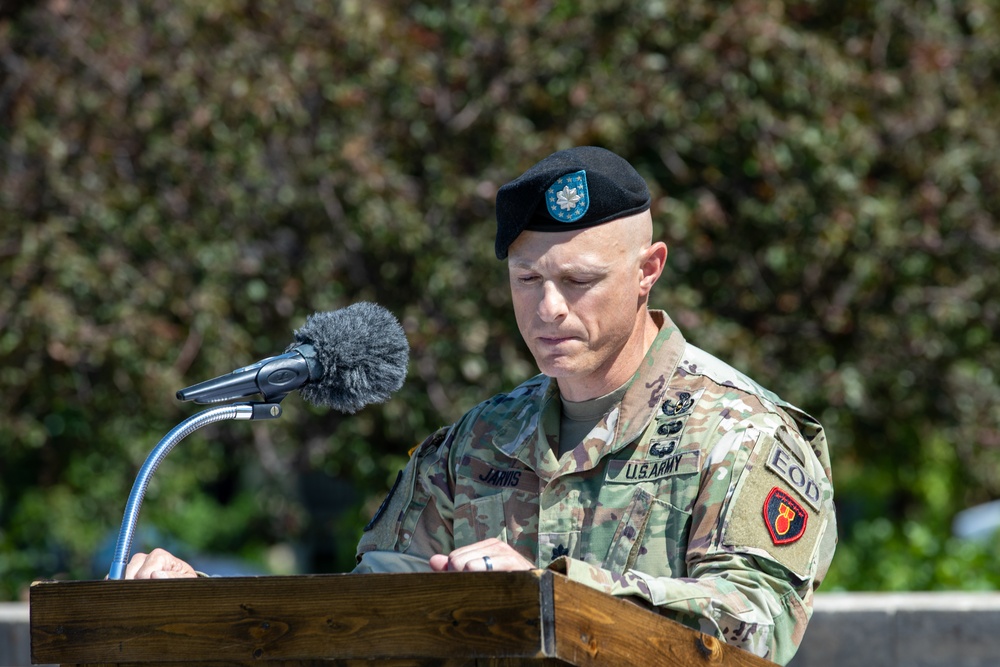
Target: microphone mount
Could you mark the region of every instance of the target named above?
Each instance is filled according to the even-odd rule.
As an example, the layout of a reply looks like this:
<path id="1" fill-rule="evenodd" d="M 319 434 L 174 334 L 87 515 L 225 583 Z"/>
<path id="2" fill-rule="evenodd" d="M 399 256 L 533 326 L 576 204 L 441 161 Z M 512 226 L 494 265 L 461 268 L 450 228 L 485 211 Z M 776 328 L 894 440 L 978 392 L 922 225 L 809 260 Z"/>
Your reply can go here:
<path id="1" fill-rule="evenodd" d="M 283 409 L 277 402 L 249 402 L 213 407 L 202 411 L 186 419 L 172 429 L 158 444 L 147 457 L 136 478 L 127 502 L 108 578 L 114 580 L 123 578 L 131 549 L 140 508 L 153 473 L 169 452 L 189 434 L 206 425 L 225 420 L 268 420 L 280 417 Z M 281 401 L 282 395 L 276 399 Z"/>
<path id="2" fill-rule="evenodd" d="M 175 396 L 181 401 L 193 401 L 198 404 L 213 404 L 261 394 L 266 402 L 273 403 L 279 402 L 293 390 L 323 375 L 323 370 L 316 360 L 316 352 L 311 344 L 302 344 L 283 354 L 270 357 L 210 380 L 179 390 Z"/>

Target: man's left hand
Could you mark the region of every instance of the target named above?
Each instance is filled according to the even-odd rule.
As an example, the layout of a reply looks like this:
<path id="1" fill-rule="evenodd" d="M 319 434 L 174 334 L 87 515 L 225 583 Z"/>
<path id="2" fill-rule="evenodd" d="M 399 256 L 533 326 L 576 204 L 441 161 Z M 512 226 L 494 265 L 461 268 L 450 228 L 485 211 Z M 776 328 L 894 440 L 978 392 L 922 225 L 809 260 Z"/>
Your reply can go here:
<path id="1" fill-rule="evenodd" d="M 437 554 L 430 558 L 431 568 L 436 571 L 519 571 L 536 569 L 535 565 L 526 559 L 506 543 L 495 538 L 485 540 L 456 549 L 447 555 Z"/>

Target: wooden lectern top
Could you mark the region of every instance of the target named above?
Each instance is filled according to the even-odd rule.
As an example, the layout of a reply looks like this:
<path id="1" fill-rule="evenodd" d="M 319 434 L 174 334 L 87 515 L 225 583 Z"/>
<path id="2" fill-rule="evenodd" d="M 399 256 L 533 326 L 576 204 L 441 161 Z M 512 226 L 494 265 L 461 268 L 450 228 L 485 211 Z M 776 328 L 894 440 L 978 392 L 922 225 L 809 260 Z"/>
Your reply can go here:
<path id="1" fill-rule="evenodd" d="M 69 665 L 164 666 L 182 663 L 217 666 L 278 665 L 284 667 L 353 665 L 487 665 L 499 667 L 518 665 L 649 665 L 757 667 L 774 664 L 633 604 L 589 588 L 552 571 L 509 572 L 278 576 L 139 581 L 35 582 L 30 591 L 31 662 Z"/>

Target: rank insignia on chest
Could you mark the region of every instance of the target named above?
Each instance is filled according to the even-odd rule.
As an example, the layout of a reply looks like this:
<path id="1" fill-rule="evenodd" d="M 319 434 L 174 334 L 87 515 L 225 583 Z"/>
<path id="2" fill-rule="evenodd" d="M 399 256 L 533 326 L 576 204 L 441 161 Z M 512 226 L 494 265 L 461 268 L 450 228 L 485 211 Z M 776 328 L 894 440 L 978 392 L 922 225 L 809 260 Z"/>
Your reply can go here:
<path id="1" fill-rule="evenodd" d="M 776 545 L 792 544 L 804 535 L 808 519 L 808 515 L 804 508 L 789 494 L 774 486 L 764 501 L 763 514 L 772 542 Z"/>

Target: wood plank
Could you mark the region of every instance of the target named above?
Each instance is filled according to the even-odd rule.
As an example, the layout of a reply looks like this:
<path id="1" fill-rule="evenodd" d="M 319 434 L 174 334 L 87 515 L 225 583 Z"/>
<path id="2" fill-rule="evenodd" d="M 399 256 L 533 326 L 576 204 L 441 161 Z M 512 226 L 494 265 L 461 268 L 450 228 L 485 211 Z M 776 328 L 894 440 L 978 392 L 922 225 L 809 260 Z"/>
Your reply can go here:
<path id="1" fill-rule="evenodd" d="M 728 667 L 773 667 L 773 663 L 726 644 L 715 638 L 696 631 L 627 600 L 612 597 L 561 576 L 554 578 L 556 653 L 560 659 L 580 667 L 596 667 L 600 665 L 627 665 L 700 667 L 710 665 L 724 665 Z"/>
<path id="2" fill-rule="evenodd" d="M 515 573 L 461 573 L 329 575 L 137 581 L 40 582 L 31 587 L 32 658 L 35 663 L 111 663 L 188 662 L 229 664 L 340 659 L 487 658 L 542 658 L 539 607 L 540 571 Z"/>
<path id="3" fill-rule="evenodd" d="M 413 659 L 391 659 L 375 661 L 359 659 L 355 660 L 338 660 L 265 661 L 266 667 L 375 667 L 452 667 L 564 667 L 567 663 L 553 658 L 415 658 Z M 183 663 L 160 661 L 162 662 L 120 663 L 88 663 L 84 665 L 63 665 L 60 667 L 154 667 L 159 664 L 165 667 L 177 667 Z M 260 667 L 261 662 L 202 662 L 195 663 L 202 667 Z"/>
<path id="4" fill-rule="evenodd" d="M 397 667 L 514 667 L 523 665 L 595 667 L 599 665 L 648 665 L 760 667 L 773 664 L 674 622 L 629 601 L 605 595 L 551 571 L 524 572 L 331 575 L 150 581 L 37 582 L 31 589 L 31 633 L 33 662 L 115 667 L 174 667 L 185 662 L 216 667 L 247 667 L 265 664 L 283 667 L 369 667 L 375 663 Z"/>

